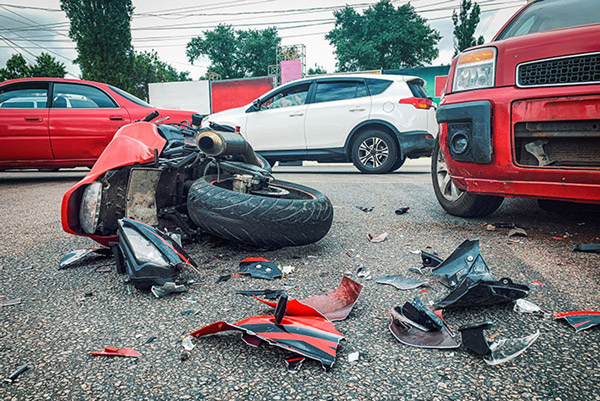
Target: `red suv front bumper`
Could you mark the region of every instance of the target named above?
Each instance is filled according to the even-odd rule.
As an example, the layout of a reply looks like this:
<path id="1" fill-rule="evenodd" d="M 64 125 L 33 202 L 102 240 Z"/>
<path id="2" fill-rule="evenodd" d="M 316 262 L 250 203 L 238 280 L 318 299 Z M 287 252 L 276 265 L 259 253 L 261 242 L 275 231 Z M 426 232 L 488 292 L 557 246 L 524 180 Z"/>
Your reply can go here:
<path id="1" fill-rule="evenodd" d="M 452 178 L 458 187 L 472 193 L 510 197 L 525 197 L 566 200 L 590 203 L 600 203 L 600 146 L 600 85 L 583 85 L 579 86 L 519 89 L 515 87 L 503 87 L 450 94 L 445 97 L 438 111 L 440 147 Z M 523 149 L 524 142 L 555 140 L 560 136 L 560 147 L 569 149 L 574 155 L 578 147 L 587 158 L 585 162 L 539 165 L 535 158 Z M 466 151 L 459 155 L 450 144 L 457 132 L 468 137 L 469 144 Z M 573 132 L 561 133 L 544 131 L 545 127 L 558 127 L 561 131 L 565 125 Z M 586 132 L 576 132 L 576 127 L 585 123 Z"/>

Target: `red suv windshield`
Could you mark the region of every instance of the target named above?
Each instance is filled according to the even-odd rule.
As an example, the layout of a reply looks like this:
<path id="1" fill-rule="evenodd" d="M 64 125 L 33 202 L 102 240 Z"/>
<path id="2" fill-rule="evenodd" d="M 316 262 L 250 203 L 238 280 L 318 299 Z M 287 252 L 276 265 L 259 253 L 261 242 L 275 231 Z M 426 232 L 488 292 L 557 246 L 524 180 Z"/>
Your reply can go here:
<path id="1" fill-rule="evenodd" d="M 523 35 L 527 34 L 577 26 L 600 23 L 600 0 L 540 0 L 532 4 L 523 10 L 497 38 L 497 40 L 501 40 Z"/>

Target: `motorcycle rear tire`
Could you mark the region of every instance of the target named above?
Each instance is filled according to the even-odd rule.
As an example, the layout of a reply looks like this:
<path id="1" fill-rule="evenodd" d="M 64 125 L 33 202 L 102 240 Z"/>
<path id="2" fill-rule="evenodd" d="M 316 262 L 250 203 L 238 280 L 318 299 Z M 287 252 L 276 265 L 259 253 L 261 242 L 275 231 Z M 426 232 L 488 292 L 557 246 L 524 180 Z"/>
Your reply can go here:
<path id="1" fill-rule="evenodd" d="M 290 194 L 284 197 L 274 197 L 236 192 L 218 185 L 216 176 L 207 176 L 196 180 L 189 190 L 187 201 L 188 214 L 192 220 L 201 230 L 222 238 L 249 244 L 271 248 L 306 245 L 316 242 L 325 236 L 331 227 L 333 216 L 333 208 L 328 198 L 317 190 L 294 183 L 274 180 L 270 185 L 288 190 Z"/>

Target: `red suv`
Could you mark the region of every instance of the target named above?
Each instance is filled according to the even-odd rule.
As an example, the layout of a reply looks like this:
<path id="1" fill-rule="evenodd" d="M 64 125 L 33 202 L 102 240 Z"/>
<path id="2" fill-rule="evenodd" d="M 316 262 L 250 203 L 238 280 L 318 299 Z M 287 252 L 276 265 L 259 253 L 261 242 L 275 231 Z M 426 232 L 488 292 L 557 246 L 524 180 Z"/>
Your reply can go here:
<path id="1" fill-rule="evenodd" d="M 600 0 L 533 0 L 518 11 L 505 25 L 489 44 L 471 48 L 461 53 L 453 60 L 446 87 L 436 116 L 440 125 L 439 141 L 433 150 L 432 171 L 435 194 L 442 207 L 450 214 L 465 217 L 485 216 L 495 211 L 506 197 L 524 197 L 600 204 Z"/>
<path id="2" fill-rule="evenodd" d="M 177 122 L 191 119 L 191 111 L 157 109 L 128 93 L 110 85 L 96 82 L 67 79 L 47 78 L 29 78 L 6 81 L 0 84 L 0 170 L 10 168 L 45 168 L 56 169 L 63 167 L 92 166 L 120 127 L 149 114 L 155 110 L 159 111 L 161 117 L 170 117 L 169 122 Z"/>

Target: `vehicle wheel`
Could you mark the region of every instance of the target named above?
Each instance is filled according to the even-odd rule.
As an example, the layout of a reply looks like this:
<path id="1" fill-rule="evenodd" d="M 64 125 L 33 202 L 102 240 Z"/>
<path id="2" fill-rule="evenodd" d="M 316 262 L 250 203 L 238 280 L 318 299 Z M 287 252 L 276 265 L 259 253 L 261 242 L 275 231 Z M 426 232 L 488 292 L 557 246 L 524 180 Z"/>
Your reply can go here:
<path id="1" fill-rule="evenodd" d="M 282 181 L 273 181 L 270 185 L 275 192 L 285 190 L 289 194 L 278 197 L 235 192 L 231 188 L 231 180 L 221 178 L 218 183 L 215 175 L 197 179 L 189 190 L 187 203 L 188 213 L 193 222 L 202 230 L 223 238 L 245 243 L 273 248 L 304 245 L 316 242 L 325 236 L 331 227 L 333 216 L 333 208 L 328 198 L 318 191 L 298 184 Z"/>
<path id="2" fill-rule="evenodd" d="M 477 195 L 459 189 L 452 181 L 449 174 L 446 163 L 440 150 L 438 141 L 437 140 L 433 150 L 432 159 L 432 165 L 431 169 L 433 185 L 435 194 L 440 204 L 447 213 L 461 217 L 481 217 L 489 215 L 496 211 L 503 201 L 504 197 Z"/>
<path id="3" fill-rule="evenodd" d="M 393 137 L 389 134 L 383 131 L 375 129 L 371 129 L 365 131 L 358 135 L 352 146 L 352 159 L 354 164 L 361 172 L 375 174 L 384 174 L 393 171 L 393 166 L 396 164 L 398 156 L 398 147 Z"/>
<path id="4" fill-rule="evenodd" d="M 402 167 L 406 160 L 405 156 L 404 158 L 399 159 L 398 158 L 396 162 L 392 167 L 390 171 L 391 172 L 398 170 L 401 166 Z"/>

